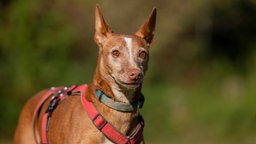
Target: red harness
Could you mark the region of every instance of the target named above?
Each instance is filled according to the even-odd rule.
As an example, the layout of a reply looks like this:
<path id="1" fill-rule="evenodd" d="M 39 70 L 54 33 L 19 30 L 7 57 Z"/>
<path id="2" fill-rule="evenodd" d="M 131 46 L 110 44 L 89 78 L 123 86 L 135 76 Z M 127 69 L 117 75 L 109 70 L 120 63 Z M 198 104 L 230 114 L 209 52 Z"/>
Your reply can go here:
<path id="1" fill-rule="evenodd" d="M 98 129 L 107 137 L 113 142 L 117 144 L 134 144 L 142 137 L 142 133 L 144 125 L 144 123 L 143 119 L 141 115 L 139 115 L 139 122 L 134 130 L 131 135 L 127 136 L 118 131 L 115 127 L 114 127 L 100 114 L 96 108 L 93 103 L 89 102 L 85 97 L 85 93 L 87 86 L 85 83 L 84 85 L 67 87 L 62 87 L 52 88 L 46 92 L 46 93 L 41 99 L 37 105 L 34 111 L 33 118 L 33 126 L 34 138 L 36 143 L 39 143 L 36 136 L 35 129 L 36 122 L 39 116 L 40 112 L 41 109 L 45 102 L 51 97 L 50 103 L 47 110 L 43 115 L 42 119 L 41 138 L 41 143 L 46 144 L 48 144 L 47 136 L 49 123 L 52 113 L 59 103 L 65 98 L 73 94 L 80 94 L 82 103 L 86 111 L 93 123 L 96 127 Z"/>

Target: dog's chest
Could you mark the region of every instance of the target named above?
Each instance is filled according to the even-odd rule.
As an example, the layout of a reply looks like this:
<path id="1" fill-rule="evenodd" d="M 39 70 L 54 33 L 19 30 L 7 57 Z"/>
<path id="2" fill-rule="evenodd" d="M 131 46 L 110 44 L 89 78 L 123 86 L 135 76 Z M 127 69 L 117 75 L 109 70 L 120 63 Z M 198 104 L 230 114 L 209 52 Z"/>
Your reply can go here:
<path id="1" fill-rule="evenodd" d="M 115 144 L 110 141 L 110 139 L 109 141 L 106 137 L 102 143 L 103 144 Z"/>

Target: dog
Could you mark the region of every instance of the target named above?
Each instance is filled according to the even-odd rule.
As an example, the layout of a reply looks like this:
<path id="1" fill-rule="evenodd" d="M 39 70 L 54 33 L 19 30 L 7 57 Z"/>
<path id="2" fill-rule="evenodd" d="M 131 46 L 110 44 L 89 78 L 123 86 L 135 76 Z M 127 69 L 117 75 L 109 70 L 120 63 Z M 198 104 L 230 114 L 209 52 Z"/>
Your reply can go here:
<path id="1" fill-rule="evenodd" d="M 144 143 L 144 138 L 142 133 L 144 125 L 143 119 L 139 112 L 139 108 L 141 108 L 144 101 L 144 97 L 141 93 L 143 79 L 148 68 L 149 54 L 149 49 L 152 43 L 154 35 L 156 19 L 156 8 L 154 7 L 149 17 L 136 33 L 131 35 L 117 34 L 112 31 L 104 19 L 100 9 L 99 5 L 96 5 L 95 16 L 95 34 L 94 39 L 99 48 L 98 61 L 92 83 L 88 85 L 73 86 L 67 87 L 57 87 L 42 91 L 38 93 L 28 101 L 22 110 L 20 116 L 14 137 L 14 144 L 33 144 L 38 143 L 63 144 L 67 143 L 76 144 L 81 143 L 85 144 L 126 143 L 136 144 L 140 143 Z"/>

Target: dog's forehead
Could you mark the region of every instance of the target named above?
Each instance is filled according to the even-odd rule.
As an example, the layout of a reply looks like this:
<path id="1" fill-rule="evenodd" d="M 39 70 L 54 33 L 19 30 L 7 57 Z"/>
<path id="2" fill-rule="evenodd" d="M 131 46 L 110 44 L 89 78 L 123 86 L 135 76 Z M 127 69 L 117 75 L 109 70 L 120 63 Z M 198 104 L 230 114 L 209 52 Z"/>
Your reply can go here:
<path id="1" fill-rule="evenodd" d="M 148 48 L 149 46 L 144 39 L 141 38 L 135 35 L 124 35 L 114 34 L 116 35 L 112 35 L 107 41 L 106 40 L 105 47 L 117 47 L 115 46 L 122 47 L 126 47 L 128 42 L 131 43 L 134 48 L 137 47 L 139 47 Z"/>

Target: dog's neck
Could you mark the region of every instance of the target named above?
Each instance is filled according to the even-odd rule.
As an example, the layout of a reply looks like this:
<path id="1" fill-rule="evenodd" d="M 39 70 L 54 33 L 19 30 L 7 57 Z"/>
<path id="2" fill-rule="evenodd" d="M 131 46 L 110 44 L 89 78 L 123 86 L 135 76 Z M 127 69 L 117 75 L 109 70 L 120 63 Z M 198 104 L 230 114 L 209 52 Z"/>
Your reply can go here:
<path id="1" fill-rule="evenodd" d="M 122 133 L 126 134 L 130 134 L 133 130 L 138 122 L 138 109 L 135 111 L 125 112 L 119 111 L 109 107 L 102 103 L 96 98 L 96 94 L 94 92 L 96 89 L 101 90 L 104 94 L 118 102 L 129 103 L 135 102 L 139 100 L 140 88 L 138 88 L 132 91 L 124 91 L 115 85 L 116 86 L 112 86 L 109 81 L 106 80 L 102 75 L 99 70 L 99 63 L 98 65 L 95 72 L 93 82 L 89 87 L 88 92 L 90 91 L 90 93 L 94 93 L 94 94 L 86 95 L 90 97 L 87 97 L 88 100 L 93 102 L 99 111 L 102 115 L 108 122 L 114 124 L 112 125 Z"/>
<path id="2" fill-rule="evenodd" d="M 112 85 L 114 86 L 111 86 L 111 89 L 113 93 L 116 100 L 124 103 L 128 103 L 128 104 L 132 103 L 133 99 L 136 95 L 136 93 L 137 89 L 131 89 L 129 90 L 123 89 L 116 85 L 117 86 Z"/>

